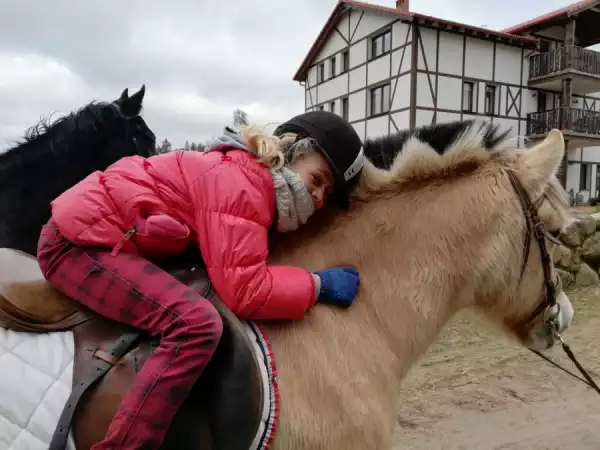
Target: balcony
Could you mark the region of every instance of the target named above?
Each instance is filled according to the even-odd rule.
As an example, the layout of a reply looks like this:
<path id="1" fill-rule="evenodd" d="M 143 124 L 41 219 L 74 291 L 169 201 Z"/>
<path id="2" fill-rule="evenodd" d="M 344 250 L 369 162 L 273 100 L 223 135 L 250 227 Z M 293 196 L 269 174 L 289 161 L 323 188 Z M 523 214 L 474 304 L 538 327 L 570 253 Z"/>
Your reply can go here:
<path id="1" fill-rule="evenodd" d="M 600 112 L 584 110 L 570 107 L 562 107 L 553 110 L 535 113 L 529 113 L 527 116 L 527 138 L 534 139 L 543 138 L 550 130 L 556 128 L 562 131 L 564 137 L 568 140 L 571 147 L 587 147 L 600 145 Z"/>
<path id="2" fill-rule="evenodd" d="M 572 80 L 572 93 L 581 95 L 600 91 L 600 53 L 576 46 L 564 46 L 549 52 L 534 55 L 530 57 L 529 78 L 529 86 L 537 88 L 560 92 L 562 88 L 562 79 L 568 75 Z"/>

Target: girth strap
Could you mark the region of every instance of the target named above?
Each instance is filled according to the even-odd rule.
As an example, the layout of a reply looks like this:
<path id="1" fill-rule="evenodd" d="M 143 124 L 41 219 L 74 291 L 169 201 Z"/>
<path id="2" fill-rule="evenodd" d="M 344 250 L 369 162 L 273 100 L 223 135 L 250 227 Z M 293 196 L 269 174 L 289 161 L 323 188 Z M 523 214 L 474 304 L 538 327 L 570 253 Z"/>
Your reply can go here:
<path id="1" fill-rule="evenodd" d="M 128 352 L 139 337 L 141 333 L 137 331 L 123 333 L 116 342 L 113 348 L 107 353 L 97 349 L 94 355 L 96 357 L 91 369 L 87 376 L 74 387 L 63 409 L 56 428 L 49 446 L 49 450 L 65 450 L 75 410 L 80 399 L 85 392 L 90 387 L 101 378 Z"/>

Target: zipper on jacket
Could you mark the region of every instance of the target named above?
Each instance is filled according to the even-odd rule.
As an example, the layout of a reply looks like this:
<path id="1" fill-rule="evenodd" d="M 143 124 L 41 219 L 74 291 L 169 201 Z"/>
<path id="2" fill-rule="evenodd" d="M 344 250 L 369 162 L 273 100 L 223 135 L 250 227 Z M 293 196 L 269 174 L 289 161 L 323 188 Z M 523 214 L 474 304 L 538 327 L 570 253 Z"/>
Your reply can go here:
<path id="1" fill-rule="evenodd" d="M 116 256 L 127 240 L 129 240 L 131 237 L 136 231 L 136 227 L 134 226 L 124 234 L 123 235 L 117 244 L 116 244 L 111 253 L 111 256 Z"/>

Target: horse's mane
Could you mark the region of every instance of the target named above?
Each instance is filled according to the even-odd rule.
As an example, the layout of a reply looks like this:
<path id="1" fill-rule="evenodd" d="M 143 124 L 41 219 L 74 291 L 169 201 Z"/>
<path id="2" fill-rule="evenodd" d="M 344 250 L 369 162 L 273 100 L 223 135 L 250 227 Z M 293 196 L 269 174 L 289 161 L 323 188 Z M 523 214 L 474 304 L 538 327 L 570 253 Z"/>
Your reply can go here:
<path id="1" fill-rule="evenodd" d="M 490 123 L 467 120 L 425 126 L 391 135 L 368 139 L 364 142 L 364 149 L 367 160 L 362 173 L 359 187 L 354 196 L 363 199 L 384 192 L 394 191 L 414 183 L 421 184 L 439 178 L 447 178 L 460 175 L 474 170 L 494 158 L 494 154 L 502 150 L 507 150 L 510 130 L 500 131 L 498 126 Z"/>
<path id="2" fill-rule="evenodd" d="M 75 111 L 51 121 L 52 114 L 41 118 L 39 122 L 26 130 L 22 139 L 15 142 L 15 146 L 0 154 L 0 189 L 7 187 L 22 179 L 25 170 L 28 176 L 35 177 L 38 170 L 48 173 L 48 171 L 57 170 L 65 167 L 68 161 L 75 159 L 81 162 L 82 157 L 88 156 L 91 164 L 84 164 L 88 166 L 98 160 L 98 155 L 90 155 L 86 148 L 95 149 L 98 144 L 90 145 L 89 139 L 97 138 L 97 125 L 100 120 L 108 122 L 118 118 L 120 114 L 119 110 L 113 105 L 103 102 L 91 102 Z"/>

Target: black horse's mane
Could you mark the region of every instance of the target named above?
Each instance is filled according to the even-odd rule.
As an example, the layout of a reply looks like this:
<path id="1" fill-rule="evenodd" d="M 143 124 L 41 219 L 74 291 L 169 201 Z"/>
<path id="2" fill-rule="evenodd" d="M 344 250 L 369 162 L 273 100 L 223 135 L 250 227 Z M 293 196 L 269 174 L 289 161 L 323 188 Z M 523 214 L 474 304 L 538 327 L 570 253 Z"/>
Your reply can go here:
<path id="1" fill-rule="evenodd" d="M 477 139 L 483 149 L 493 150 L 504 143 L 511 130 L 500 132 L 499 127 L 488 122 L 478 122 L 474 120 L 466 120 L 423 126 L 410 130 L 405 130 L 389 135 L 366 139 L 364 143 L 365 156 L 378 168 L 389 169 L 395 158 L 403 149 L 406 142 L 414 138 L 426 144 L 439 154 L 443 154 L 452 148 L 457 141 L 466 134 L 473 134 Z"/>
<path id="2" fill-rule="evenodd" d="M 50 118 L 54 113 L 49 114 L 48 117 L 42 117 L 39 122 L 25 131 L 23 143 L 28 143 L 45 135 L 49 138 L 55 137 L 51 134 L 53 130 L 61 130 L 63 135 L 84 129 L 93 124 L 93 120 L 100 120 L 100 109 L 110 104 L 103 102 L 92 101 L 90 103 L 49 123 Z M 64 125 L 64 129 L 57 128 Z M 115 113 L 118 114 L 118 112 L 115 107 Z"/>
<path id="3" fill-rule="evenodd" d="M 56 170 L 66 165 L 67 161 L 75 159 L 79 162 L 83 159 L 90 159 L 90 162 L 97 161 L 97 155 L 91 155 L 81 145 L 89 144 L 89 140 L 94 138 L 98 131 L 97 123 L 101 121 L 110 122 L 119 118 L 120 113 L 115 106 L 104 102 L 92 102 L 51 122 L 52 114 L 41 118 L 37 123 L 26 130 L 22 139 L 15 142 L 15 146 L 0 154 L 0 190 L 20 180 L 24 175 L 23 170 L 43 171 Z M 27 175 L 32 177 L 37 174 L 28 171 Z"/>

